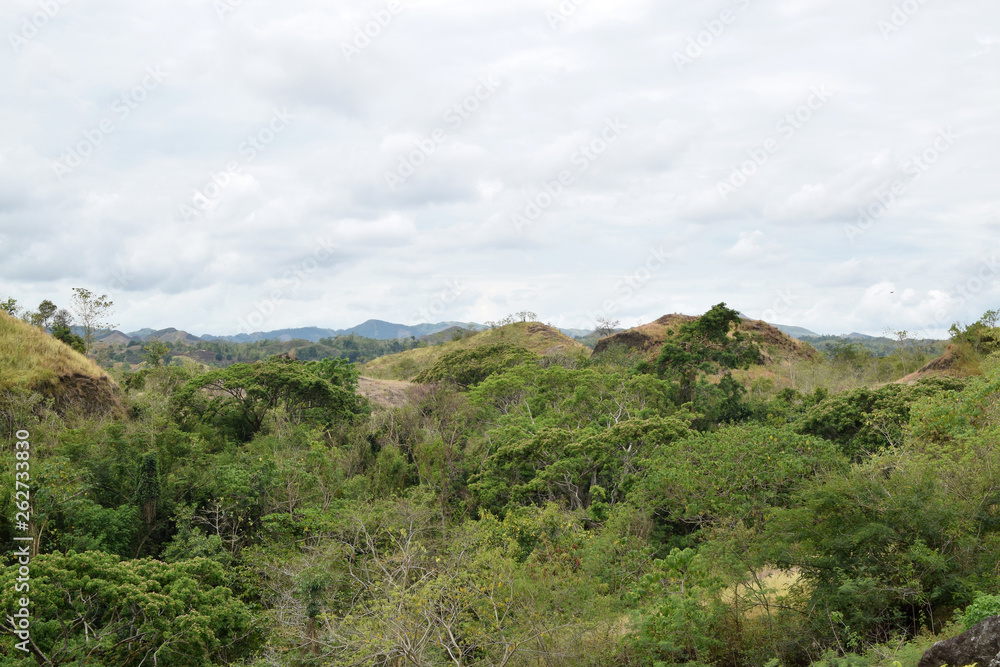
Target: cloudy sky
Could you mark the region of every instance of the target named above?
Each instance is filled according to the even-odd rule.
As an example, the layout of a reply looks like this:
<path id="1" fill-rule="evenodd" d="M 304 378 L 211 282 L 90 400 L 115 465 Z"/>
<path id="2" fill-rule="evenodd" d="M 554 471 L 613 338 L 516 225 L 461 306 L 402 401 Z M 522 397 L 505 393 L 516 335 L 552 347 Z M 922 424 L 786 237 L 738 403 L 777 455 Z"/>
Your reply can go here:
<path id="1" fill-rule="evenodd" d="M 32 307 L 45 297 L 66 306 L 74 286 L 111 296 L 119 329 L 178 327 L 199 335 L 302 326 L 348 327 L 372 317 L 398 322 L 494 320 L 525 309 L 558 326 L 586 328 L 604 316 L 630 326 L 672 312 L 698 314 L 721 300 L 749 315 L 831 334 L 905 329 L 943 335 L 950 324 L 1000 306 L 1000 5 L 993 0 L 948 3 L 920 0 L 346 0 L 3 0 L 0 14 L 0 293 Z"/>

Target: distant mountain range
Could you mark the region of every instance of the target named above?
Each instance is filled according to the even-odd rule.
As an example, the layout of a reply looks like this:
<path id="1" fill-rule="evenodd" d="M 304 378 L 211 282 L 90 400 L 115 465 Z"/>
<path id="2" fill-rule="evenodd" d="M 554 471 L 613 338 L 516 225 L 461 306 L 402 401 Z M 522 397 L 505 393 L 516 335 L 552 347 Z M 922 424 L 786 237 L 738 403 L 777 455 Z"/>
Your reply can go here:
<path id="1" fill-rule="evenodd" d="M 160 340 L 166 342 L 192 344 L 199 342 L 220 340 L 241 343 L 269 340 L 289 341 L 295 339 L 317 342 L 322 338 L 331 338 L 341 335 L 355 335 L 381 340 L 419 338 L 432 335 L 449 329 L 460 328 L 478 331 L 489 327 L 483 324 L 464 322 L 444 322 L 407 325 L 372 319 L 359 325 L 345 329 L 331 329 L 315 327 L 294 328 L 220 336 L 205 334 L 197 337 L 185 331 L 172 328 L 157 330 L 146 328 L 127 333 L 115 330 L 98 337 L 98 341 L 113 344 L 126 344 L 132 341 Z M 802 327 L 773 323 L 774 327 L 794 338 L 803 339 L 824 336 Z M 559 328 L 560 332 L 572 338 L 583 338 L 595 334 L 593 330 L 566 328 Z M 874 339 L 878 337 L 854 332 L 839 337 L 849 339 Z"/>
<path id="2" fill-rule="evenodd" d="M 331 329 L 315 327 L 292 328 L 232 335 L 218 336 L 207 334 L 196 336 L 184 331 L 171 328 L 156 330 L 146 328 L 126 333 L 115 331 L 109 332 L 99 338 L 100 341 L 117 344 L 132 341 L 141 341 L 158 340 L 175 343 L 179 342 L 191 344 L 202 341 L 210 341 L 221 340 L 240 343 L 274 340 L 288 341 L 295 339 L 317 342 L 322 338 L 330 338 L 338 336 L 355 334 L 359 336 L 381 340 L 390 340 L 413 337 L 418 338 L 445 330 L 458 327 L 475 330 L 488 328 L 483 324 L 456 322 L 424 323 L 415 325 L 405 325 L 373 319 L 351 328 L 343 329 Z"/>

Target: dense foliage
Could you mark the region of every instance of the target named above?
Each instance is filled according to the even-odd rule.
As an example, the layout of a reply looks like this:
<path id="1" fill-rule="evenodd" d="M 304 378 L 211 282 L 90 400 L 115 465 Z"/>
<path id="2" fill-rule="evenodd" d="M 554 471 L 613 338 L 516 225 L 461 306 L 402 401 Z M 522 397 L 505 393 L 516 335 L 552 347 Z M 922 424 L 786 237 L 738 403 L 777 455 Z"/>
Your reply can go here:
<path id="1" fill-rule="evenodd" d="M 0 631 L 0 665 L 263 665 L 701 666 L 909 665 L 938 633 L 951 634 L 1000 609 L 1000 363 L 983 348 L 980 376 L 807 393 L 773 380 L 745 384 L 732 372 L 761 359 L 755 340 L 736 331 L 737 315 L 720 303 L 702 322 L 678 327 L 654 362 L 614 349 L 591 360 L 543 357 L 509 344 L 476 347 L 444 356 L 410 388 L 405 401 L 377 404 L 359 396 L 359 371 L 347 358 L 271 358 L 196 368 L 150 362 L 122 379 L 124 413 L 105 415 L 55 409 L 38 395 L 12 389 L 0 397 L 4 437 L 29 430 L 31 518 L 25 532 L 14 523 L 19 500 L 11 493 L 0 494 L 0 603 L 9 617 L 19 609 L 17 535 L 30 535 L 32 647 L 23 653 L 9 620 Z M 13 491 L 18 473 L 11 462 L 0 471 L 0 484 Z"/>

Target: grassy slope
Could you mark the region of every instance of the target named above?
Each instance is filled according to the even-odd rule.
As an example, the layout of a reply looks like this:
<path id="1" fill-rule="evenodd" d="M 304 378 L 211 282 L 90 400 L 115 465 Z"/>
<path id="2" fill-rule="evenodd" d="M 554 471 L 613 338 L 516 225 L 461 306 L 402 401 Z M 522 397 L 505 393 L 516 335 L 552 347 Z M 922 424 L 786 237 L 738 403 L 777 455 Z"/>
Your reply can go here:
<path id="1" fill-rule="evenodd" d="M 602 339 L 596 349 L 599 354 L 610 344 L 619 343 L 640 351 L 649 361 L 656 360 L 664 341 L 683 324 L 696 320 L 695 316 L 671 314 L 662 317 L 652 322 L 635 327 Z M 756 335 L 761 343 L 767 362 L 777 358 L 790 357 L 813 361 L 818 361 L 821 357 L 809 344 L 790 337 L 776 328 L 761 321 L 744 319 L 740 327 L 741 331 Z"/>
<path id="2" fill-rule="evenodd" d="M 450 341 L 437 346 L 418 348 L 372 360 L 362 367 L 363 374 L 375 378 L 401 380 L 409 380 L 423 370 L 430 367 L 445 355 L 457 351 L 503 342 L 523 347 L 543 356 L 559 356 L 590 355 L 590 349 L 552 328 L 538 322 L 523 322 L 481 332 L 457 341 Z"/>
<path id="3" fill-rule="evenodd" d="M 74 375 L 87 376 L 110 383 L 110 378 L 97 364 L 39 329 L 0 312 L 0 392 L 18 386 L 48 393 L 58 389 L 61 378 Z"/>

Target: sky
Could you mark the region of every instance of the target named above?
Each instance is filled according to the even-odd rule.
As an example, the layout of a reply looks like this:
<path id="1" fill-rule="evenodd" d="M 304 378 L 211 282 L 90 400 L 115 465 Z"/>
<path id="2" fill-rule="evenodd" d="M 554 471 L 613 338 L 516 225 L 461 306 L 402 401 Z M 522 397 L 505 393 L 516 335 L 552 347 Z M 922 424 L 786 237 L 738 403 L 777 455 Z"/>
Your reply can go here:
<path id="1" fill-rule="evenodd" d="M 0 294 L 32 308 L 45 298 L 67 307 L 74 286 L 109 295 L 119 330 L 170 327 L 218 335 L 306 326 L 346 328 L 371 318 L 401 323 L 496 320 L 525 309 L 557 327 L 592 328 L 602 317 L 628 327 L 674 312 L 699 314 L 721 301 L 751 317 L 828 333 L 906 331 L 944 338 L 951 323 L 972 321 L 1000 304 L 1000 4 L 992 0 L 947 3 L 931 0 L 313 0 L 3 0 L 0 20 Z"/>

